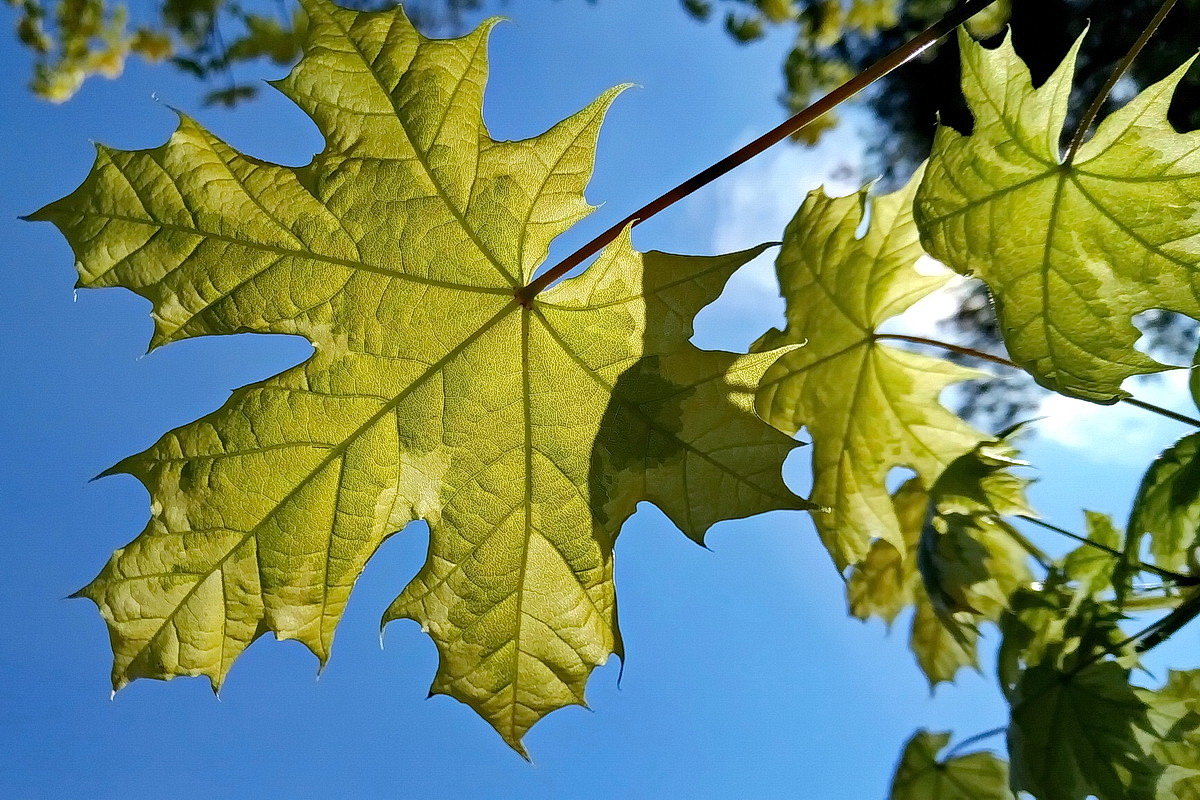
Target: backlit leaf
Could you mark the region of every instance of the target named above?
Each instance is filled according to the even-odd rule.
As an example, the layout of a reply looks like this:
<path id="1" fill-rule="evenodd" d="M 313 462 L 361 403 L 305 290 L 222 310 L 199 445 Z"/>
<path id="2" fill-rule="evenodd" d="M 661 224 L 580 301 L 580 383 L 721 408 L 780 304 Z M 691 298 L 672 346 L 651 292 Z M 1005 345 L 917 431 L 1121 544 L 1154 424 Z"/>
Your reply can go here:
<path id="1" fill-rule="evenodd" d="M 415 620 L 434 638 L 441 658 L 432 690 L 468 702 L 515 748 L 536 720 L 562 706 L 583 703 L 587 675 L 620 648 L 612 579 L 614 538 L 639 501 L 652 501 L 697 542 L 713 523 L 774 509 L 808 507 L 781 482 L 781 463 L 795 443 L 754 416 L 754 387 L 778 354 L 740 356 L 689 345 L 694 314 L 718 295 L 730 273 L 761 250 L 708 258 L 636 253 L 626 232 L 584 274 L 551 288 L 524 307 L 514 296 L 544 259 L 551 240 L 591 210 L 583 196 L 601 120 L 615 91 L 532 140 L 494 141 L 481 119 L 489 24 L 458 40 L 428 41 L 396 10 L 362 13 L 305 0 L 309 20 L 301 63 L 277 86 L 316 122 L 327 144 L 305 167 L 283 167 L 242 155 L 187 118 L 164 146 L 131 153 L 100 147 L 94 169 L 78 190 L 34 215 L 56 223 L 76 251 L 81 287 L 127 286 L 153 302 L 154 346 L 191 337 L 244 332 L 299 334 L 313 343 L 313 356 L 293 369 L 236 391 L 222 409 L 176 430 L 111 470 L 136 476 L 152 495 L 152 520 L 81 593 L 95 601 L 110 628 L 116 688 L 138 677 L 206 676 L 218 687 L 238 654 L 265 631 L 303 642 L 324 664 L 353 584 L 382 540 L 419 517 L 430 522 L 429 559 L 384 615 Z"/>
<path id="2" fill-rule="evenodd" d="M 963 667 L 978 667 L 976 644 L 979 637 L 978 625 L 986 620 L 997 621 L 1008 606 L 1008 596 L 1033 580 L 1027 564 L 1028 556 L 1014 530 L 1000 517 L 1000 511 L 1029 510 L 1023 491 L 1027 481 L 1007 468 L 1019 464 L 1014 447 L 1005 440 L 984 443 L 952 464 L 930 492 L 925 492 L 915 478 L 907 481 L 892 498 L 907 546 L 903 555 L 884 539 L 874 541 L 865 560 L 849 572 L 847 590 L 851 614 L 863 620 L 876 615 L 890 624 L 904 607 L 915 606 L 909 646 L 932 687 L 953 680 Z"/>
<path id="3" fill-rule="evenodd" d="M 813 515 L 821 536 L 839 568 L 861 562 L 874 539 L 884 539 L 901 553 L 907 548 L 884 481 L 895 466 L 914 470 L 925 486 L 932 486 L 944 469 L 985 437 L 939 404 L 939 394 L 950 384 L 976 376 L 975 372 L 939 359 L 886 345 L 877 339 L 877 327 L 945 283 L 946 276 L 924 276 L 913 267 L 922 254 L 910 209 L 919 174 L 904 190 L 868 201 L 866 191 L 835 199 L 818 190 L 810 194 L 786 230 L 776 267 L 787 309 L 787 329 L 769 331 L 754 346 L 762 351 L 788 344 L 805 344 L 779 360 L 764 377 L 758 404 L 762 417 L 789 434 L 806 427 L 813 440 L 813 502 L 829 508 Z M 856 233 L 869 207 L 871 217 L 861 238 Z"/>
<path id="4" fill-rule="evenodd" d="M 932 733 L 924 730 L 916 732 L 906 745 L 891 786 L 890 800 L 1011 800 L 1012 796 L 1008 789 L 1008 770 L 1004 761 L 987 752 L 974 752 L 941 760 L 937 756 L 950 743 L 950 733 Z"/>
<path id="5" fill-rule="evenodd" d="M 1178 134 L 1166 120 L 1175 87 L 1190 67 L 1191 61 L 1105 119 L 1071 164 L 1065 166 L 1060 141 L 1069 103 L 1079 41 L 1046 83 L 1035 89 L 1009 38 L 991 51 L 962 34 L 963 89 L 975 121 L 970 136 L 940 126 L 925 180 L 917 196 L 916 215 L 928 252 L 963 274 L 978 274 L 993 291 L 1002 334 L 1010 355 L 1046 387 L 1077 397 L 1110 404 L 1125 396 L 1120 383 L 1131 376 L 1165 368 L 1133 347 L 1140 335 L 1131 317 L 1156 307 L 1200 318 L 1200 293 L 1196 289 L 1200 252 L 1200 132 Z"/>
<path id="6" fill-rule="evenodd" d="M 1067 673 L 1050 666 L 1035 666 L 1023 674 L 1013 699 L 1011 723 L 1008 734 L 1013 791 L 1026 791 L 1040 800 L 1082 800 L 1093 795 L 1101 800 L 1153 799 L 1147 787 L 1153 787 L 1162 768 L 1148 757 L 1138 739 L 1139 732 L 1149 728 L 1147 705 L 1128 684 L 1128 671 L 1113 661 L 1101 661 Z"/>

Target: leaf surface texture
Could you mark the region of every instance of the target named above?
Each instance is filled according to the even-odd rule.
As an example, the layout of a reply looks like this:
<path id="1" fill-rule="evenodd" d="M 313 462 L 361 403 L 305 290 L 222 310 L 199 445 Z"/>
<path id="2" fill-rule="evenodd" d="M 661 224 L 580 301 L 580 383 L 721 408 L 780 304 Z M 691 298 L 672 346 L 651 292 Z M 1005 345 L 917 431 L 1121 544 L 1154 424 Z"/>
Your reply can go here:
<path id="1" fill-rule="evenodd" d="M 1002 334 L 1011 357 L 1048 388 L 1083 399 L 1111 403 L 1127 396 L 1120 384 L 1130 376 L 1167 368 L 1133 347 L 1140 335 L 1131 318 L 1146 310 L 1159 308 L 1200 317 L 1200 132 L 1177 133 L 1166 117 L 1175 89 L 1193 62 L 1188 62 L 1105 119 L 1068 165 L 1060 146 L 1080 41 L 1046 82 L 1036 88 L 1008 38 L 996 49 L 988 49 L 962 34 L 962 86 L 975 123 L 968 136 L 945 126 L 938 128 L 926 176 L 917 197 L 916 214 L 925 247 L 936 258 L 964 274 L 978 274 L 993 292 Z"/>
<path id="2" fill-rule="evenodd" d="M 589 269 L 522 306 L 513 296 L 545 258 L 550 242 L 591 210 L 583 196 L 602 119 L 615 91 L 533 139 L 495 142 L 481 122 L 489 24 L 458 40 L 426 40 L 398 10 L 365 13 L 305 0 L 309 23 L 301 63 L 277 86 L 317 123 L 327 146 L 304 167 L 283 167 L 242 155 L 186 117 L 166 145 L 137 153 L 100 148 L 93 170 L 79 190 L 34 215 L 56 223 L 75 250 L 82 287 L 127 286 L 153 302 L 154 346 L 190 337 L 245 332 L 299 334 L 314 344 L 311 359 L 278 375 L 235 391 L 222 409 L 172 432 L 112 470 L 137 476 L 152 495 L 151 521 L 81 593 L 96 602 L 111 631 L 116 688 L 138 677 L 206 676 L 219 687 L 236 656 L 265 631 L 303 642 L 324 664 L 354 582 L 383 540 L 417 518 L 430 523 L 429 559 L 383 616 L 417 620 L 438 646 L 440 661 L 432 689 L 469 703 L 515 748 L 535 721 L 559 707 L 582 703 L 589 672 L 621 649 L 613 585 L 613 539 L 640 500 L 654 502 L 695 541 L 714 523 L 774 509 L 808 507 L 781 482 L 781 462 L 796 443 L 758 419 L 752 406 L 758 379 L 779 354 L 742 356 L 692 347 L 692 317 L 719 294 L 730 273 L 760 250 L 708 258 L 636 253 L 626 232 Z"/>
<path id="3" fill-rule="evenodd" d="M 776 266 L 783 296 L 787 302 L 785 330 L 772 329 L 755 344 L 764 351 L 792 343 L 805 345 L 783 356 L 765 375 L 757 404 L 763 417 L 788 434 L 806 427 L 813 440 L 811 500 L 825 509 L 814 513 L 815 526 L 840 569 L 863 560 L 873 539 L 884 539 L 903 554 L 904 538 L 884 481 L 892 467 L 907 467 L 915 472 L 930 487 L 946 467 L 985 437 L 938 403 L 939 394 L 949 385 L 979 374 L 936 358 L 887 345 L 877 339 L 877 327 L 946 282 L 946 276 L 924 276 L 913 267 L 923 254 L 911 210 L 919 175 L 903 190 L 868 201 L 866 190 L 840 199 L 828 197 L 820 189 L 810 194 L 786 230 Z M 869 207 L 866 231 L 860 238 L 857 232 Z"/>

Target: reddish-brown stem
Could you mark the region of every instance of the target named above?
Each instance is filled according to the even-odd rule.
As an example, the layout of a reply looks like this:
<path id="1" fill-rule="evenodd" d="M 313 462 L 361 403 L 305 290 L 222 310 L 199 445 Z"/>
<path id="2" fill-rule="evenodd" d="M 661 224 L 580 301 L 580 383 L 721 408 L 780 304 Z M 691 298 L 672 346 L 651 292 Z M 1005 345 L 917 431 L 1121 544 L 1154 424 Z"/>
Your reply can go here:
<path id="1" fill-rule="evenodd" d="M 1067 147 L 1063 162 L 1065 167 L 1071 165 L 1084 141 L 1085 136 L 1098 117 L 1115 86 L 1126 73 L 1160 27 L 1178 0 L 1166 0 L 1124 57 L 1118 63 L 1093 101 L 1081 118 Z"/>
<path id="2" fill-rule="evenodd" d="M 992 4 L 996 0 L 964 0 L 937 22 L 866 69 L 775 128 L 648 203 L 613 225 L 515 293 L 518 300 L 526 307 L 536 295 L 617 238 L 626 227 L 636 226 L 799 131 L 885 76 L 916 58 L 962 24 Z"/>
<path id="3" fill-rule="evenodd" d="M 1024 371 L 1019 365 L 1008 359 L 971 348 L 925 337 L 885 333 L 876 334 L 875 338 L 902 341 L 934 347 L 1007 367 Z M 1200 429 L 1200 420 L 1133 397 L 1125 397 L 1120 400 L 1127 404 Z"/>

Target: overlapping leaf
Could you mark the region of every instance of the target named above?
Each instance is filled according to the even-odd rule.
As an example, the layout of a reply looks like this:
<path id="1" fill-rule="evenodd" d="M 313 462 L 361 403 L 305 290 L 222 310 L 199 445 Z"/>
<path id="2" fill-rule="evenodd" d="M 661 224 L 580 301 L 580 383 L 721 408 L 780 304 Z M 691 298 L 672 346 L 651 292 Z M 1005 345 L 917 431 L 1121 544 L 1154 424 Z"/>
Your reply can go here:
<path id="1" fill-rule="evenodd" d="M 1006 763 L 989 752 L 974 752 L 942 759 L 938 758 L 939 753 L 946 748 L 951 738 L 949 733 L 933 733 L 924 730 L 916 732 L 906 745 L 894 776 L 889 800 L 1011 800 L 1012 796 L 1008 789 L 1008 772 Z"/>
<path id="2" fill-rule="evenodd" d="M 1185 436 L 1161 454 L 1150 466 L 1143 478 L 1133 504 L 1126 536 L 1126 562 L 1134 562 L 1141 557 L 1145 540 L 1149 536 L 1149 554 L 1157 565 L 1169 570 L 1180 571 L 1197 566 L 1197 549 L 1200 545 L 1200 434 L 1193 433 Z M 1200 354 L 1189 381 L 1193 400 L 1200 408 Z"/>
<path id="3" fill-rule="evenodd" d="M 1194 552 L 1200 541 L 1200 434 L 1188 434 L 1161 454 L 1150 467 L 1143 479 L 1134 503 L 1128 531 L 1129 544 L 1134 556 L 1138 553 L 1145 538 L 1149 536 L 1149 552 L 1156 564 L 1170 570 L 1184 570 L 1195 557 Z"/>
<path id="4" fill-rule="evenodd" d="M 1128 671 L 1113 661 L 1102 661 L 1066 672 L 1044 664 L 1029 669 L 1020 680 L 1013 701 L 1011 722 L 1008 734 L 1013 791 L 1026 791 L 1040 800 L 1084 800 L 1091 795 L 1104 800 L 1150 800 L 1164 768 L 1148 758 L 1138 737 L 1151 729 L 1147 705 L 1128 683 Z"/>
<path id="5" fill-rule="evenodd" d="M 1143 737 L 1150 757 L 1164 766 L 1157 785 L 1160 797 L 1169 797 L 1175 800 L 1197 800 L 1200 796 L 1200 670 L 1184 671 L 1171 670 L 1166 685 L 1155 691 L 1139 689 L 1138 694 L 1147 705 L 1152 731 L 1151 737 Z"/>
<path id="6" fill-rule="evenodd" d="M 1101 124 L 1070 164 L 1064 163 L 1060 141 L 1070 99 L 1078 42 L 1048 81 L 1035 89 L 1009 38 L 992 51 L 962 35 L 963 91 L 976 121 L 969 137 L 946 127 L 939 128 L 924 183 L 917 195 L 916 217 L 929 253 L 965 274 L 978 274 L 994 292 L 1002 335 L 1012 357 L 1048 388 L 1088 400 L 1111 403 L 1126 395 L 1119 386 L 1129 376 L 1164 368 L 1133 347 L 1140 335 L 1131 318 L 1144 310 L 1160 308 L 1200 317 L 1200 132 L 1178 134 L 1166 120 L 1172 94 L 1192 62 L 1143 92 Z"/>
<path id="7" fill-rule="evenodd" d="M 1018 534 L 1002 519 L 1001 514 L 1029 513 L 1023 490 L 1027 481 L 1009 470 L 1017 462 L 1015 450 L 1006 440 L 988 442 L 953 462 L 928 494 L 915 478 L 905 483 L 892 498 L 907 547 L 903 555 L 885 540 L 874 541 L 865 560 L 850 571 L 847 588 L 851 613 L 862 620 L 875 615 L 890 623 L 905 606 L 915 606 L 909 645 L 931 685 L 952 681 L 963 667 L 978 667 L 977 644 L 979 622 L 999 620 L 1012 593 L 1032 580 Z"/>
<path id="8" fill-rule="evenodd" d="M 862 561 L 873 539 L 882 538 L 902 553 L 906 546 L 885 482 L 888 472 L 897 465 L 912 469 L 930 487 L 946 467 L 985 437 L 939 404 L 939 394 L 949 385 L 978 374 L 948 362 L 883 344 L 877 338 L 877 327 L 941 285 L 946 277 L 922 275 L 913 267 L 922 253 L 910 209 L 919 174 L 904 190 L 868 201 L 866 192 L 832 199 L 819 190 L 811 193 L 786 230 L 776 270 L 787 305 L 787 329 L 772 329 L 756 343 L 757 350 L 804 343 L 767 371 L 757 406 L 763 417 L 788 434 L 806 427 L 813 440 L 813 501 L 828 509 L 814 514 L 818 530 L 839 568 Z M 869 206 L 871 216 L 863 236 L 855 235 Z"/>
<path id="9" fill-rule="evenodd" d="M 627 235 L 610 246 L 590 269 L 522 306 L 513 295 L 546 255 L 550 241 L 590 210 L 583 198 L 601 120 L 614 92 L 530 141 L 494 142 L 481 122 L 488 25 L 461 39 L 434 42 L 419 35 L 399 10 L 359 14 L 320 0 L 304 0 L 310 18 L 303 60 L 278 86 L 316 121 L 327 147 L 303 168 L 282 167 L 241 155 L 187 118 L 163 147 L 134 153 L 101 148 L 93 171 L 79 190 L 35 215 L 58 225 L 76 251 L 82 287 L 129 287 L 153 301 L 154 346 L 189 337 L 244 332 L 300 334 L 316 348 L 306 363 L 237 391 L 219 411 L 173 432 L 112 470 L 136 475 L 152 494 L 152 518 L 142 535 L 118 552 L 82 594 L 96 601 L 111 630 L 115 687 L 137 678 L 204 674 L 218 687 L 239 652 L 265 631 L 304 642 L 324 663 L 352 585 L 384 538 L 418 517 L 430 522 L 429 560 L 384 616 L 417 620 L 439 646 L 440 662 L 433 690 L 468 702 L 518 750 L 523 733 L 547 712 L 582 700 L 591 669 L 619 649 L 612 580 L 612 545 L 621 525 L 642 499 L 652 501 L 696 541 L 712 523 L 777 508 L 808 507 L 782 484 L 780 464 L 795 443 L 754 416 L 753 391 L 775 354 L 745 356 L 699 350 L 689 344 L 694 313 L 717 296 L 731 272 L 759 251 L 706 259 L 634 252 Z"/>
<path id="10" fill-rule="evenodd" d="M 1121 619 L 1110 602 L 1098 599 L 1090 581 L 1097 573 L 1094 563 L 1075 563 L 1078 573 L 1068 574 L 1070 558 L 1052 572 L 1043 591 L 1019 593 L 1014 599 L 1014 610 L 1003 622 L 1005 637 L 1000 656 L 1000 682 L 1012 706 L 1009 740 L 1013 791 L 1025 791 L 1042 800 L 1081 800 L 1092 796 L 1105 800 L 1162 800 L 1187 797 L 1197 789 L 1197 730 L 1200 726 L 1200 708 L 1194 701 L 1195 675 L 1175 672 L 1166 686 L 1156 691 L 1131 686 L 1130 675 L 1138 660 L 1116 623 Z M 1112 534 L 1094 517 L 1093 540 L 1108 539 Z M 1067 576 L 1077 584 L 1072 593 L 1063 582 Z"/>

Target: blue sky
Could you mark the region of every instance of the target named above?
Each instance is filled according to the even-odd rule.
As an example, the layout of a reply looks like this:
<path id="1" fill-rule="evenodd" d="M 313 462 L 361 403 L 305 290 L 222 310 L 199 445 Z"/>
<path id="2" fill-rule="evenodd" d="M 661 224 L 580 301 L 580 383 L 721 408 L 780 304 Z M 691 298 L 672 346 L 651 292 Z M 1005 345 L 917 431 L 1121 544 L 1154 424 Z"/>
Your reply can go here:
<path id="1" fill-rule="evenodd" d="M 803 514 L 778 513 L 716 527 L 707 552 L 689 542 L 654 508 L 644 506 L 624 530 L 617 549 L 617 577 L 628 658 L 619 688 L 615 662 L 595 672 L 587 693 L 594 712 L 573 708 L 551 715 L 526 738 L 534 763 L 523 762 L 470 710 L 447 697 L 424 698 L 435 667 L 434 646 L 412 623 L 392 624 L 382 651 L 377 636 L 379 614 L 422 563 L 426 534 L 419 524 L 388 541 L 358 582 L 331 661 L 318 682 L 315 660 L 297 644 L 259 640 L 236 665 L 218 702 L 202 680 L 139 681 L 109 702 L 107 634 L 91 603 L 62 599 L 94 576 L 111 551 L 139 532 L 147 514 L 146 494 L 132 478 L 88 479 L 109 465 L 222 403 L 232 388 L 270 375 L 307 357 L 308 344 L 292 338 L 243 336 L 184 341 L 142 358 L 151 329 L 146 302 L 121 290 L 74 293 L 71 252 L 53 228 L 15 219 L 75 188 L 91 166 L 91 139 L 124 149 L 158 145 L 175 124 L 168 105 L 184 109 L 246 153 L 287 164 L 302 164 L 321 144 L 312 123 L 273 91 L 234 112 L 200 108 L 201 85 L 134 62 L 120 81 L 93 80 L 67 105 L 34 101 L 23 88 L 27 57 L 9 39 L 0 44 L 4 125 L 0 212 L 5 264 L 0 276 L 0 374 L 5 375 L 0 431 L 0 525 L 7 538 L 0 598 L 7 628 L 0 640 L 0 796 L 16 798 L 445 797 L 449 798 L 750 797 L 883 798 L 898 749 L 915 728 L 955 729 L 960 739 L 1003 723 L 1004 710 L 991 677 L 968 674 L 932 699 L 906 648 L 903 620 L 893 633 L 846 618 L 841 583 Z M 536 134 L 616 83 L 640 84 L 617 101 L 603 134 L 589 199 L 604 206 L 555 246 L 559 255 L 780 119 L 778 68 L 787 40 L 736 47 L 714 26 L 697 26 L 670 2 L 512 0 L 492 41 L 492 77 L 484 113 L 497 139 Z M 837 140 L 813 152 L 784 146 L 637 229 L 638 246 L 705 254 L 775 238 L 807 191 L 861 158 L 855 130 L 870 121 L 852 113 Z M 1028 454 L 1040 470 L 1033 498 L 1049 519 L 1077 527 L 1081 505 L 1123 517 L 1144 463 L 1181 433 L 1181 427 L 1134 410 L 1100 410 L 1059 402 Z M 700 316 L 698 343 L 740 348 L 774 321 L 779 306 L 766 259 L 735 279 L 728 294 Z M 1200 652 L 1187 632 L 1155 662 L 1195 667 Z M 1151 386 L 1152 399 L 1186 408 L 1181 380 Z M 788 465 L 794 488 L 806 490 L 803 450 Z M 277 77 L 280 69 L 241 67 L 239 78 Z"/>

